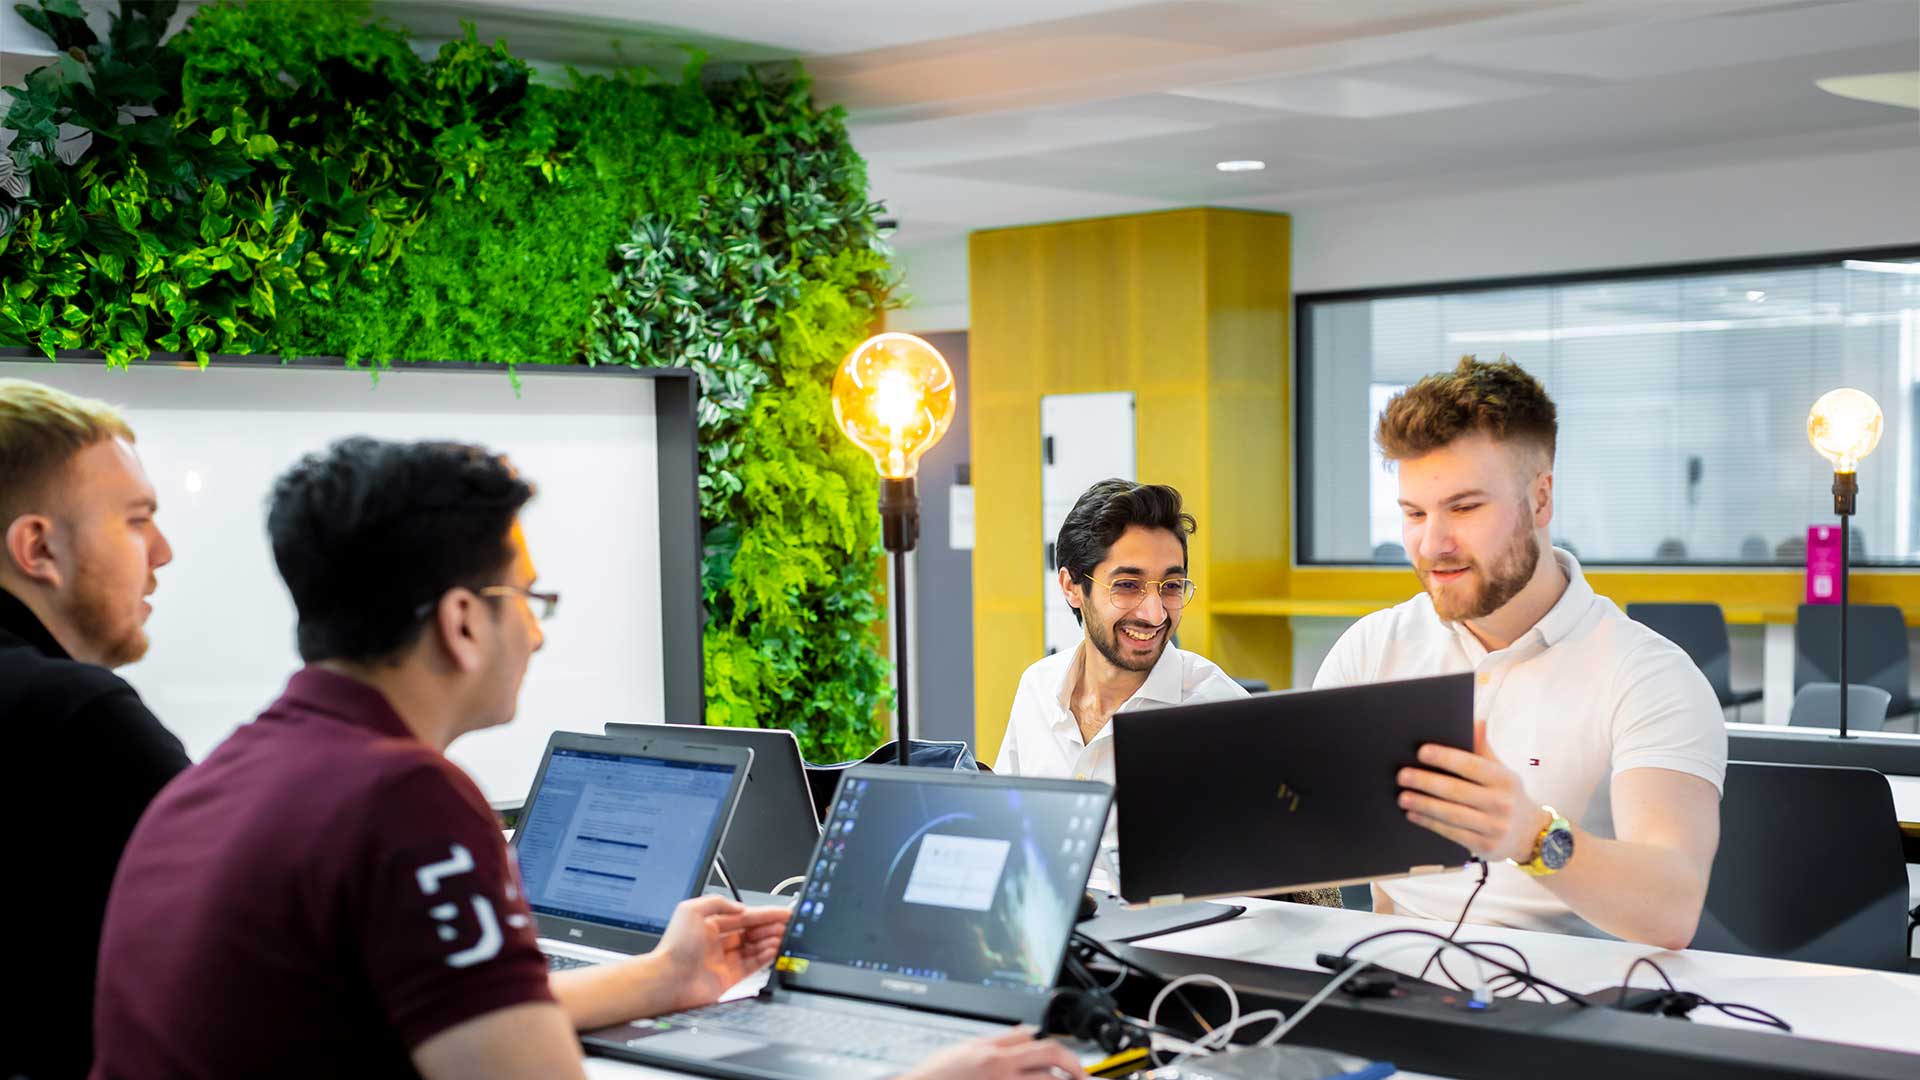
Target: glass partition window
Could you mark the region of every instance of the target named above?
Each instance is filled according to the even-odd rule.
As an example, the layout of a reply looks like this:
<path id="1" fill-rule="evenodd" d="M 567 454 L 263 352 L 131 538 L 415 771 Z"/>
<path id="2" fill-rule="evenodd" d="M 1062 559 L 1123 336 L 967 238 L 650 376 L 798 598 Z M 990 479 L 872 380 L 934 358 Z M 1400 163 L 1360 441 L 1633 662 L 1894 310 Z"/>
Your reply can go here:
<path id="1" fill-rule="evenodd" d="M 1810 448 L 1805 431 L 1808 411 L 1820 394 L 1837 386 L 1857 386 L 1877 399 L 1886 417 L 1882 442 L 1862 466 L 1852 549 L 1857 564 L 1920 565 L 1920 454 L 1915 431 L 1920 404 L 1920 252 L 1696 269 L 1300 297 L 1299 563 L 1404 563 L 1396 480 L 1372 441 L 1377 416 L 1393 394 L 1470 353 L 1487 360 L 1506 354 L 1542 380 L 1559 411 L 1554 538 L 1588 564 L 1802 565 L 1807 526 L 1832 523 L 1831 467 Z"/>

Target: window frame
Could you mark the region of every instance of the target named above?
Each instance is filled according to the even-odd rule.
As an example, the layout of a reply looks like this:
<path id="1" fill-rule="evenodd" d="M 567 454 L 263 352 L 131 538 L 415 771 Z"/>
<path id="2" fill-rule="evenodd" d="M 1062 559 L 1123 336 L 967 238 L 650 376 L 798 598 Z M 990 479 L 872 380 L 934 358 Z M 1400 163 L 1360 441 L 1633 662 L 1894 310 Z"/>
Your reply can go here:
<path id="1" fill-rule="evenodd" d="M 1462 294 L 1655 278 L 1789 270 L 1835 265 L 1848 260 L 1877 261 L 1920 261 L 1920 243 L 1864 248 L 1631 266 L 1297 293 L 1293 299 L 1294 338 L 1293 375 L 1293 518 L 1291 562 L 1295 568 L 1383 569 L 1381 562 L 1304 557 L 1305 540 L 1312 532 L 1313 471 L 1311 453 L 1313 418 L 1311 414 L 1312 309 L 1315 305 L 1449 294 Z M 1581 559 L 1581 567 L 1713 572 L 1804 568 L 1799 562 L 1688 561 L 1683 563 Z M 1916 562 L 1889 562 L 1870 559 L 1852 564 L 1854 570 L 1920 571 Z"/>

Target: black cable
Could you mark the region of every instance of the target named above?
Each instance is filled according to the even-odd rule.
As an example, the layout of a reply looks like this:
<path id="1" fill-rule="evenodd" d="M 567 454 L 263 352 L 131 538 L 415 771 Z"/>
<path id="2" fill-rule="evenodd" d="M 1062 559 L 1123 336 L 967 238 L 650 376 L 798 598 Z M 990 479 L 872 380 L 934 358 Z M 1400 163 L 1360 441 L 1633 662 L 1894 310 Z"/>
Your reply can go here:
<path id="1" fill-rule="evenodd" d="M 1354 951 L 1372 942 L 1394 936 L 1418 936 L 1432 938 L 1506 972 L 1510 975 L 1529 984 L 1550 990 L 1583 1008 L 1591 1004 L 1573 992 L 1526 970 L 1512 966 L 1476 950 L 1472 944 L 1453 941 L 1436 931 L 1413 928 L 1398 928 L 1382 931 L 1365 937 L 1348 946 L 1339 956 L 1342 961 L 1351 960 Z"/>
<path id="2" fill-rule="evenodd" d="M 1455 924 L 1446 936 L 1446 940 L 1450 942 L 1454 941 L 1463 925 L 1473 904 L 1486 884 L 1490 875 L 1490 869 L 1485 860 L 1475 856 L 1472 861 L 1480 866 L 1480 878 L 1470 893 Z M 1436 949 L 1415 978 L 1425 981 L 1429 970 L 1441 957 L 1445 950 L 1444 946 Z"/>
<path id="3" fill-rule="evenodd" d="M 1669 994 L 1684 999 L 1691 1004 L 1712 1008 L 1734 1019 L 1773 1027 L 1790 1034 L 1793 1028 L 1778 1016 L 1756 1006 L 1739 1003 L 1715 1001 L 1695 992 L 1680 991 L 1664 970 L 1651 957 L 1641 957 L 1631 964 L 1622 985 L 1618 1002 L 1624 1002 L 1634 974 L 1642 964 L 1652 969 L 1661 979 Z"/>
<path id="4" fill-rule="evenodd" d="M 1070 935 L 1070 942 L 1105 957 L 1115 963 L 1161 985 L 1165 985 L 1172 980 L 1138 963 L 1120 956 L 1104 943 L 1077 929 Z M 1190 1013 L 1202 1034 L 1209 1033 L 1214 1029 L 1179 988 L 1175 988 L 1171 996 Z M 1184 1039 L 1188 1036 L 1155 1027 L 1158 1032 Z M 1086 976 L 1092 977 L 1090 970 Z"/>

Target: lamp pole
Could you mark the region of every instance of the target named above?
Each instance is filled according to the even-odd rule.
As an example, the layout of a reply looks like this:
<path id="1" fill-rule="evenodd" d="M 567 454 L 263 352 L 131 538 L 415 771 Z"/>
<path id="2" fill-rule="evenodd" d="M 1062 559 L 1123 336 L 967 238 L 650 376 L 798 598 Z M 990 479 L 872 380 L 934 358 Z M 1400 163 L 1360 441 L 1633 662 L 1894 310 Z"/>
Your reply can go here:
<path id="1" fill-rule="evenodd" d="M 919 530 L 917 483 L 914 477 L 881 479 L 879 510 L 882 522 L 883 545 L 892 554 L 893 576 L 892 596 L 895 616 L 896 716 L 897 765 L 908 766 L 910 741 L 908 657 L 907 553 L 916 546 Z"/>
<path id="2" fill-rule="evenodd" d="M 1839 654 L 1839 725 L 1837 739 L 1850 739 L 1848 724 L 1849 692 L 1848 687 L 1848 648 L 1850 549 L 1850 518 L 1856 511 L 1857 473 L 1835 471 L 1832 489 L 1835 511 L 1839 518 L 1841 555 Z"/>

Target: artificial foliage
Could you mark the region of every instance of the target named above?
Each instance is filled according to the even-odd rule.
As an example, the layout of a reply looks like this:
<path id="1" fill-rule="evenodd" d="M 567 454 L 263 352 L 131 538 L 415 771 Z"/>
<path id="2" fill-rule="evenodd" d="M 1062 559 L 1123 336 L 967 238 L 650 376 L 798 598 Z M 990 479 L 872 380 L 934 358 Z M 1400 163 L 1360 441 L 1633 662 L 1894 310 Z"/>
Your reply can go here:
<path id="1" fill-rule="evenodd" d="M 222 353 L 340 356 L 375 368 L 396 359 L 691 367 L 699 375 L 707 722 L 790 727 L 815 761 L 862 756 L 882 738 L 888 666 L 878 649 L 880 562 L 874 469 L 834 428 L 827 388 L 835 364 L 875 325 L 892 280 L 863 169 L 836 111 L 817 108 L 796 71 L 711 77 L 697 58 L 670 78 L 635 69 L 544 83 L 504 45 L 466 34 L 427 55 L 401 26 L 373 17 L 365 1 L 208 3 L 168 37 L 177 0 L 123 0 L 103 35 L 75 0 L 41 0 L 15 8 L 59 53 L 15 88 L 0 114 L 0 343 L 56 352 L 94 348 L 116 364 L 166 350 L 217 364 Z"/>

